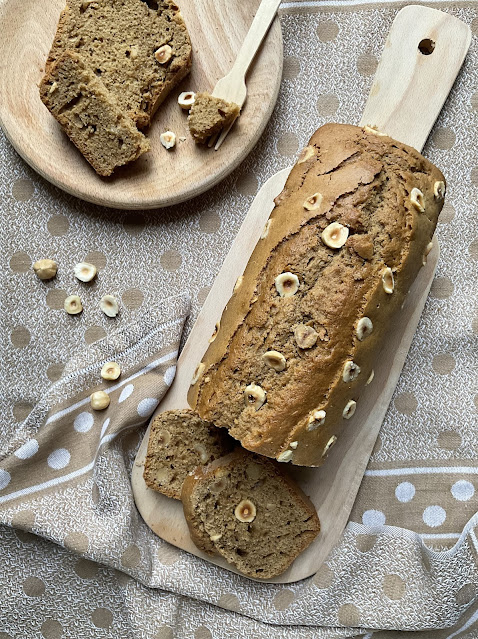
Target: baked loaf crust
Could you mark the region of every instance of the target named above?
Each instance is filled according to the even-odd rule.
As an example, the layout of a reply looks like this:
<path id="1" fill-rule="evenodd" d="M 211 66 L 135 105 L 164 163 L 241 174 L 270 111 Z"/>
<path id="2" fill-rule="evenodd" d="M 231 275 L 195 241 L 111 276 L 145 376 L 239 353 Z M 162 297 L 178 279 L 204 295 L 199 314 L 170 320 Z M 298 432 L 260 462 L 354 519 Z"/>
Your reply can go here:
<path id="1" fill-rule="evenodd" d="M 211 554 L 220 554 L 241 572 L 252 578 L 269 579 L 284 572 L 298 555 L 315 539 L 320 529 L 320 523 L 314 506 L 297 485 L 283 473 L 276 463 L 239 449 L 229 455 L 219 459 L 187 476 L 184 482 L 181 496 L 185 515 L 193 542 L 202 550 Z"/>
<path id="2" fill-rule="evenodd" d="M 211 424 L 204 421 L 192 411 L 188 409 L 165 411 L 152 420 L 143 476 L 147 485 L 154 490 L 174 499 L 180 499 L 182 486 L 187 474 L 199 466 L 205 465 L 218 458 L 227 454 L 233 450 L 235 442 L 227 433 L 216 428 Z"/>
<path id="3" fill-rule="evenodd" d="M 103 84 L 89 68 L 85 66 L 83 60 L 78 54 L 66 51 L 56 62 L 42 81 L 40 87 L 40 96 L 42 100 L 73 142 L 99 175 L 109 176 L 117 166 L 124 165 L 136 159 L 150 148 L 149 140 L 137 129 L 133 121 L 122 112 Z"/>
<path id="4" fill-rule="evenodd" d="M 196 94 L 195 100 L 190 110 L 188 118 L 188 125 L 191 134 L 196 143 L 203 144 L 207 142 L 209 138 L 228 126 L 239 116 L 240 110 L 238 105 L 213 96 L 206 92 Z"/>
<path id="5" fill-rule="evenodd" d="M 376 132 L 349 125 L 329 124 L 316 131 L 291 173 L 246 268 L 224 312 L 216 335 L 199 366 L 188 396 L 189 403 L 202 417 L 225 429 L 247 449 L 297 465 L 319 466 L 354 412 L 361 393 L 369 378 L 410 286 L 424 262 L 443 202 L 445 183 L 440 171 L 412 148 Z"/>
<path id="6" fill-rule="evenodd" d="M 85 64 L 101 79 L 120 109 L 135 122 L 139 128 L 148 127 L 157 108 L 168 94 L 189 72 L 192 61 L 192 50 L 189 36 L 180 12 L 175 2 L 167 0 L 67 0 L 67 5 L 61 14 L 53 44 L 46 63 L 45 74 L 49 73 L 52 65 L 65 51 L 70 50 L 80 54 L 84 59 Z M 162 55 L 154 56 L 162 47 L 166 47 Z"/>

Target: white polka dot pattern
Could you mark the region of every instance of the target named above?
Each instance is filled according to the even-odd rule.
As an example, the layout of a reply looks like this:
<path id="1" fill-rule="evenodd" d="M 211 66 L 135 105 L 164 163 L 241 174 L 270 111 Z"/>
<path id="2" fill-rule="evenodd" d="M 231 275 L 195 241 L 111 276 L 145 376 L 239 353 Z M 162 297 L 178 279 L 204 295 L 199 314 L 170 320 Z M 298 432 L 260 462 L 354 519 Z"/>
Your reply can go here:
<path id="1" fill-rule="evenodd" d="M 75 430 L 80 433 L 85 433 L 89 431 L 92 427 L 94 423 L 94 419 L 92 414 L 88 412 L 82 412 L 75 418 L 73 426 Z"/>
<path id="2" fill-rule="evenodd" d="M 70 463 L 71 455 L 69 451 L 63 448 L 61 448 L 53 451 L 48 457 L 47 462 L 49 467 L 55 470 L 60 470 L 66 467 Z"/>

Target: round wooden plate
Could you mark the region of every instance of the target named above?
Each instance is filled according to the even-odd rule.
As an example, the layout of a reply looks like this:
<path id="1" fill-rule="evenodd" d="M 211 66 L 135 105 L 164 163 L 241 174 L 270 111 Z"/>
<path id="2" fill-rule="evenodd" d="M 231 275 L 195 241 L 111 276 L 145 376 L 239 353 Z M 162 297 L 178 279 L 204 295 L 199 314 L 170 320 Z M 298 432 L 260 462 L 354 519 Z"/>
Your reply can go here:
<path id="1" fill-rule="evenodd" d="M 232 2 L 228 0 L 181 0 L 180 6 L 191 37 L 193 48 L 193 68 L 190 75 L 169 96 L 156 115 L 148 134 L 153 149 L 131 165 L 118 169 L 110 179 L 98 176 L 65 135 L 39 98 L 38 86 L 65 0 L 49 0 L 40 4 L 35 0 L 4 0 L 0 4 L 0 20 L 3 36 L 0 40 L 0 124 L 18 153 L 42 176 L 57 186 L 78 197 L 96 204 L 123 209 L 146 209 L 168 206 L 190 199 L 216 184 L 234 169 L 253 148 L 268 121 L 276 101 L 281 80 L 283 55 L 280 25 L 276 18 L 252 66 L 247 79 L 248 97 L 241 116 L 219 151 L 196 146 L 187 130 L 186 113 L 177 106 L 177 95 L 184 90 L 212 90 L 217 80 L 225 75 L 230 69 L 259 4 L 259 0 Z M 159 142 L 159 135 L 166 130 L 175 131 L 177 138 L 186 137 L 171 151 L 166 151 Z"/>

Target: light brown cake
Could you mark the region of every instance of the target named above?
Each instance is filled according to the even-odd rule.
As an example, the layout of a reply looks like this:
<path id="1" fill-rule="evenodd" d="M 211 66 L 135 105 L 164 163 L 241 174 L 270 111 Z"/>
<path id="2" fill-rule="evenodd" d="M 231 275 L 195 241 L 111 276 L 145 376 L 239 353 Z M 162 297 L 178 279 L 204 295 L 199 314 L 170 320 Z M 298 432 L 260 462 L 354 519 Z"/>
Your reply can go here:
<path id="1" fill-rule="evenodd" d="M 144 136 L 111 98 L 111 94 L 105 89 L 104 85 L 89 68 L 85 66 L 81 57 L 77 54 L 65 52 L 50 69 L 48 75 L 43 78 L 40 87 L 41 99 L 64 129 L 67 134 L 99 175 L 108 176 L 118 167 L 136 159 L 150 148 L 149 142 Z"/>
<path id="2" fill-rule="evenodd" d="M 185 515 L 193 542 L 205 552 L 220 554 L 241 572 L 252 578 L 269 579 L 283 573 L 300 553 L 312 542 L 319 532 L 320 526 L 315 507 L 296 484 L 284 474 L 276 463 L 239 449 L 229 455 L 219 459 L 187 476 L 184 482 L 181 496 Z"/>
<path id="3" fill-rule="evenodd" d="M 237 104 L 227 102 L 219 98 L 214 97 L 206 92 L 196 94 L 195 100 L 190 110 L 188 118 L 188 125 L 191 134 L 196 143 L 203 144 L 207 142 L 209 138 L 228 126 L 240 114 L 240 109 Z"/>
<path id="4" fill-rule="evenodd" d="M 192 410 L 170 410 L 160 414 L 152 420 L 143 476 L 147 485 L 153 489 L 175 499 L 180 499 L 183 481 L 189 472 L 193 471 L 196 467 L 208 464 L 215 459 L 231 452 L 235 444 L 234 440 L 228 436 L 224 430 L 217 429 L 211 424 L 202 420 Z"/>
<path id="5" fill-rule="evenodd" d="M 353 413 L 383 347 L 394 328 L 394 324 L 408 290 L 427 257 L 446 188 L 441 172 L 414 149 L 370 129 L 330 123 L 316 131 L 290 174 L 263 233 L 224 312 L 215 338 L 204 356 L 188 396 L 189 403 L 202 417 L 227 430 L 247 449 L 286 462 L 308 466 L 320 465 L 343 428 L 353 428 Z"/>

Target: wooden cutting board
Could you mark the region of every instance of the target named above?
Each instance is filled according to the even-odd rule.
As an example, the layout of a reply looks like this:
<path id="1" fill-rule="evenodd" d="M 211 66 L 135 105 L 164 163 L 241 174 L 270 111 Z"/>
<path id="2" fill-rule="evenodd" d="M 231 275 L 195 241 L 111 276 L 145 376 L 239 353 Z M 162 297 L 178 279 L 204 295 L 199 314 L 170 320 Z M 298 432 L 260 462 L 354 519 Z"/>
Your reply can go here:
<path id="1" fill-rule="evenodd" d="M 374 381 L 363 391 L 357 410 L 321 468 L 302 468 L 283 465 L 311 498 L 317 509 L 322 525 L 321 532 L 314 542 L 285 573 L 271 581 L 281 583 L 297 581 L 315 573 L 338 541 L 346 524 L 378 433 L 399 377 L 431 286 L 439 255 L 437 241 L 405 300 L 395 327 L 375 369 Z M 409 6 L 399 12 L 393 24 L 374 80 L 361 124 L 376 125 L 381 130 L 421 150 L 435 120 L 452 86 L 469 47 L 471 36 L 469 27 L 457 19 L 436 10 L 417 6 Z M 260 190 L 228 254 L 179 358 L 176 378 L 168 394 L 156 411 L 188 407 L 186 396 L 193 373 L 207 348 L 209 338 L 231 294 L 236 279 L 243 271 L 274 205 L 272 199 L 281 192 L 289 172 L 288 168 L 269 179 Z M 169 499 L 147 488 L 142 475 L 149 433 L 148 429 L 136 458 L 132 476 L 132 484 L 137 507 L 149 527 L 165 540 L 206 560 L 236 572 L 223 559 L 202 554 L 191 542 L 180 502 Z M 420 52 L 419 45 L 425 38 L 434 41 L 434 52 L 430 54 Z"/>
<path id="2" fill-rule="evenodd" d="M 217 152 L 194 143 L 187 129 L 187 112 L 182 111 L 177 104 L 177 97 L 181 91 L 212 90 L 218 80 L 230 70 L 261 0 L 245 0 L 238 2 L 227 0 L 181 0 L 180 7 L 190 34 L 193 48 L 193 65 L 191 73 L 168 97 L 155 116 L 148 135 L 151 141 L 151 151 L 132 164 L 118 169 L 112 177 L 104 178 L 98 176 L 69 140 L 40 100 L 38 86 L 65 0 L 32 0 L 1 0 L 0 5 L 0 23 L 3 27 L 0 42 L 0 124 L 16 150 L 38 173 L 58 187 L 78 197 L 96 204 L 123 209 L 147 209 L 168 206 L 190 199 L 212 187 L 238 166 L 254 147 L 269 119 L 276 101 L 281 81 L 283 56 L 281 31 L 278 17 L 273 23 L 247 77 L 248 97 L 241 116 L 223 145 Z M 178 139 L 176 148 L 169 152 L 161 146 L 159 135 L 166 130 L 174 130 Z"/>

